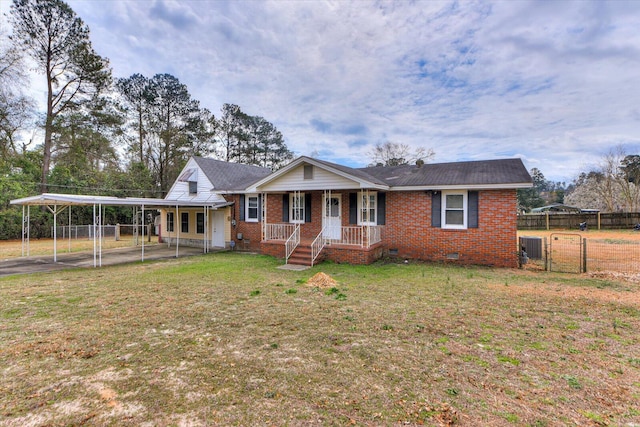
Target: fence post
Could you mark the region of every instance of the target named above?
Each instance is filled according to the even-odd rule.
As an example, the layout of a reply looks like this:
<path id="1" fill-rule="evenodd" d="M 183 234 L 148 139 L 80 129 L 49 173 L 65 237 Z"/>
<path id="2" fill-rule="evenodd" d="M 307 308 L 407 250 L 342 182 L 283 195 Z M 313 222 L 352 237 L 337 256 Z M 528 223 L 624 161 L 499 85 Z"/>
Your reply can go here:
<path id="1" fill-rule="evenodd" d="M 545 271 L 550 271 L 549 254 L 548 248 L 548 244 L 547 237 L 544 237 L 544 257 Z"/>
<path id="2" fill-rule="evenodd" d="M 114 231 L 115 237 L 115 241 L 120 241 L 120 225 L 118 222 L 115 226 L 115 233 Z"/>
<path id="3" fill-rule="evenodd" d="M 549 213 L 547 210 L 546 215 L 546 230 L 549 230 Z"/>
<path id="4" fill-rule="evenodd" d="M 583 238 L 583 273 L 586 273 L 587 271 L 587 238 Z"/>

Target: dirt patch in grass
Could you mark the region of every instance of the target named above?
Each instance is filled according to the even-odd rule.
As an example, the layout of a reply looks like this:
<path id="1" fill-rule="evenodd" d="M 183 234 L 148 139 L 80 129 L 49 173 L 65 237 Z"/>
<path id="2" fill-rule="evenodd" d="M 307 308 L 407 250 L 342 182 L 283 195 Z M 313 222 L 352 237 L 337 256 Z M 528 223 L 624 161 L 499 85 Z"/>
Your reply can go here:
<path id="1" fill-rule="evenodd" d="M 567 274 L 425 264 L 354 266 L 324 263 L 302 272 L 278 270 L 279 262 L 268 257 L 235 253 L 224 253 L 163 262 L 0 279 L 0 426 L 85 425 L 163 426 L 254 425 L 433 425 L 479 426 L 633 425 L 640 424 L 640 357 L 638 286 L 627 281 Z M 322 286 L 308 284 L 321 271 Z"/>

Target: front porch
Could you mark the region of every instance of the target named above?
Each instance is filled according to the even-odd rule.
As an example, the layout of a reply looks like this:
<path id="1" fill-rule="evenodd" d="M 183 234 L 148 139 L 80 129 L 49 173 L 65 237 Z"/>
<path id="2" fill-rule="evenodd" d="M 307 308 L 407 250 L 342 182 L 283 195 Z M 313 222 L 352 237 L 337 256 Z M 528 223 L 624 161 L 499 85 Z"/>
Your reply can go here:
<path id="1" fill-rule="evenodd" d="M 305 228 L 314 228 L 309 224 L 271 223 L 264 222 L 263 227 L 263 237 L 261 241 L 261 252 L 266 254 L 285 259 L 286 263 L 312 266 L 323 260 L 328 259 L 340 263 L 363 264 L 369 264 L 382 256 L 382 236 L 383 226 L 341 226 L 323 227 L 319 233 L 314 236 L 304 232 Z"/>
<path id="2" fill-rule="evenodd" d="M 314 239 L 303 237 L 297 240 L 294 231 L 288 239 L 280 238 L 265 239 L 260 242 L 261 252 L 265 254 L 284 259 L 287 264 L 295 264 L 312 266 L 324 260 L 330 260 L 338 263 L 361 264 L 370 264 L 383 256 L 382 241 L 369 238 L 371 234 L 379 235 L 382 230 L 366 230 L 366 227 L 360 227 L 360 230 L 348 230 L 356 227 L 344 227 L 343 233 L 349 238 L 345 239 L 323 239 L 321 235 Z M 266 224 L 275 228 L 281 226 L 287 226 L 292 224 Z M 362 243 L 355 244 L 356 240 Z"/>
<path id="3" fill-rule="evenodd" d="M 253 185 L 239 199 L 240 221 L 259 223 L 259 227 L 251 228 L 255 239 L 259 230 L 261 252 L 285 259 L 286 263 L 295 262 L 312 265 L 323 259 L 361 264 L 370 263 L 382 255 L 383 236 L 385 221 L 385 206 L 387 185 L 376 180 L 370 181 L 358 173 L 348 173 L 323 162 L 301 161 L 295 162 Z M 247 230 L 253 226 L 246 224 Z"/>

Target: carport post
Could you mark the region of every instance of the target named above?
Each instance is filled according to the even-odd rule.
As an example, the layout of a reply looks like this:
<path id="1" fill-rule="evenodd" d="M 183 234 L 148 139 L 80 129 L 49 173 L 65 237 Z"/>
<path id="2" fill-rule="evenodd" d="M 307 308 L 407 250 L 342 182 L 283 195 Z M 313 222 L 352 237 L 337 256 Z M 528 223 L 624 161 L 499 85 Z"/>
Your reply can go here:
<path id="1" fill-rule="evenodd" d="M 57 205 L 54 205 L 53 216 L 54 214 L 54 227 L 53 231 L 54 243 L 54 263 L 58 262 L 57 261 Z"/>
<path id="2" fill-rule="evenodd" d="M 98 267 L 97 266 L 97 260 L 96 255 L 97 257 L 96 238 L 96 206 L 94 202 L 93 207 L 93 260 L 94 268 Z"/>
<path id="3" fill-rule="evenodd" d="M 103 223 L 103 218 L 104 214 L 102 206 L 102 204 L 99 204 L 99 216 L 98 218 L 99 222 L 98 226 L 99 242 L 99 266 L 102 267 L 102 245 Z"/>
<path id="4" fill-rule="evenodd" d="M 142 247 L 141 260 L 143 263 L 144 259 L 144 251 L 145 233 L 144 235 L 145 229 L 145 223 L 144 208 L 144 204 L 141 205 L 142 231 Z"/>
<path id="5" fill-rule="evenodd" d="M 68 234 L 69 236 L 68 241 L 68 251 L 70 254 L 71 250 L 71 205 L 69 205 L 68 220 Z"/>
<path id="6" fill-rule="evenodd" d="M 174 226 L 176 231 L 176 258 L 178 258 L 179 248 L 180 229 L 181 225 L 179 217 L 179 209 L 177 204 L 176 207 L 176 213 L 174 222 Z"/>
<path id="7" fill-rule="evenodd" d="M 21 248 L 22 252 L 22 257 L 26 256 L 25 255 L 25 205 L 23 205 L 22 212 L 22 244 Z"/>
<path id="8" fill-rule="evenodd" d="M 31 256 L 30 255 L 30 206 L 31 205 L 27 206 L 27 257 Z"/>

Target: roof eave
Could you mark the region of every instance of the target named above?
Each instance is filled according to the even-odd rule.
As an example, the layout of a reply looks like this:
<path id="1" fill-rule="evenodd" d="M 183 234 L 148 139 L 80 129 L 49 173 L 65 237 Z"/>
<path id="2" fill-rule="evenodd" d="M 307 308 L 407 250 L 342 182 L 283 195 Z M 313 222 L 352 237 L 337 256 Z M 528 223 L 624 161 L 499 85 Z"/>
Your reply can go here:
<path id="1" fill-rule="evenodd" d="M 529 188 L 534 185 L 531 183 L 510 183 L 508 184 L 472 184 L 450 185 L 426 185 L 404 186 L 398 186 L 390 187 L 389 191 L 419 191 L 436 190 L 440 191 L 447 190 L 488 190 L 511 189 Z"/>

